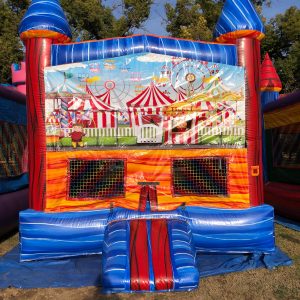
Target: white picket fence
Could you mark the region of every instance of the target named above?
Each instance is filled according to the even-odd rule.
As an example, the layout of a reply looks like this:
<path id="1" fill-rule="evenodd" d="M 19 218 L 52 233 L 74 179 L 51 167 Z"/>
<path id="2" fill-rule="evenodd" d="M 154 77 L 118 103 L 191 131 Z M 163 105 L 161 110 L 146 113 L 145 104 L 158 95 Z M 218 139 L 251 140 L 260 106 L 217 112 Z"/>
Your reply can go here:
<path id="1" fill-rule="evenodd" d="M 162 141 L 162 127 L 148 124 L 149 125 L 146 125 L 140 126 L 139 131 L 137 137 L 137 143 L 161 143 Z"/>
<path id="2" fill-rule="evenodd" d="M 87 137 L 131 137 L 136 136 L 138 139 L 138 143 L 160 143 L 162 140 L 162 130 L 163 129 L 149 126 L 141 127 L 132 128 L 128 127 L 110 128 L 84 128 L 83 130 Z M 200 136 L 222 135 L 229 136 L 245 136 L 245 127 L 199 127 L 198 132 Z M 64 137 L 68 137 L 72 130 L 70 127 L 65 129 L 62 129 Z"/>
<path id="3" fill-rule="evenodd" d="M 84 128 L 83 130 L 87 137 L 126 137 L 135 136 L 135 132 L 134 132 L 133 128 L 125 127 L 121 127 L 117 128 Z M 62 130 L 65 137 L 68 137 L 72 130 L 71 128 L 66 128 L 64 129 L 60 129 Z"/>
<path id="4" fill-rule="evenodd" d="M 237 136 L 244 136 L 245 134 L 245 127 L 199 127 L 199 135 L 220 135 Z"/>

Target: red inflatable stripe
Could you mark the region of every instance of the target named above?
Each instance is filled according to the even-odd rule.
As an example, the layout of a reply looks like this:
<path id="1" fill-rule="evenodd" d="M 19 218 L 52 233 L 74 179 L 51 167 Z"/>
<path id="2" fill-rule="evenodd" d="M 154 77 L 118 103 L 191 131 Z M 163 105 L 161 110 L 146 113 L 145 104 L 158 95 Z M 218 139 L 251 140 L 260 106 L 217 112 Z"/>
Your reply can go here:
<path id="1" fill-rule="evenodd" d="M 26 40 L 26 66 L 27 106 L 28 132 L 28 151 L 29 155 L 28 159 L 29 165 L 29 190 L 30 208 L 37 210 L 43 210 L 45 205 L 46 177 L 46 133 L 44 116 L 45 112 L 45 95 L 44 72 L 44 68 L 50 65 L 50 55 L 52 39 L 44 38 L 34 38 Z"/>
<path id="2" fill-rule="evenodd" d="M 130 272 L 131 276 L 130 280 L 131 290 L 138 291 L 145 291 L 150 290 L 149 271 L 148 241 L 147 234 L 147 224 L 145 220 L 134 220 L 130 222 Z"/>
<path id="3" fill-rule="evenodd" d="M 167 224 L 167 220 L 151 220 L 151 234 L 152 256 L 152 260 L 154 275 L 155 290 L 168 290 L 173 288 L 173 276 L 172 265 L 170 255 L 170 249 L 168 233 Z"/>
<path id="4" fill-rule="evenodd" d="M 148 186 L 142 186 L 140 194 L 139 206 L 138 210 L 144 212 L 146 209 L 148 193 Z"/>

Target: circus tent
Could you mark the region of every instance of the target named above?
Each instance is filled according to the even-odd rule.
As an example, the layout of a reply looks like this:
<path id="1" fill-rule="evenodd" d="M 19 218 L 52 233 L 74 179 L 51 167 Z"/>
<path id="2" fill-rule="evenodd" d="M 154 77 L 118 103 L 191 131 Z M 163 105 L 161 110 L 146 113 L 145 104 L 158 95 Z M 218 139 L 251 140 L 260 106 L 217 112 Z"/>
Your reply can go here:
<path id="1" fill-rule="evenodd" d="M 178 101 L 182 101 L 186 100 L 187 96 L 186 93 L 178 89 L 177 93 L 178 97 Z"/>
<path id="2" fill-rule="evenodd" d="M 82 112 L 81 117 L 86 119 L 92 115 L 92 119 L 93 119 L 96 127 L 103 128 L 112 128 L 116 127 L 116 113 L 114 109 L 110 105 L 110 95 L 104 95 L 103 99 L 101 95 L 96 97 L 86 84 L 86 93 L 88 94 L 88 98 L 86 95 L 82 97 L 73 97 L 68 103 L 68 111 Z"/>
<path id="3" fill-rule="evenodd" d="M 134 98 L 128 101 L 127 103 L 129 114 L 130 121 L 131 125 L 135 125 L 139 126 L 143 123 L 142 120 L 143 116 L 150 115 L 157 115 L 162 114 L 163 107 L 168 106 L 176 102 L 170 98 L 158 89 L 152 81 L 149 86 Z"/>
<path id="4" fill-rule="evenodd" d="M 101 100 L 102 102 L 103 103 L 109 106 L 111 105 L 111 101 L 110 90 L 108 90 L 104 93 L 99 95 L 95 95 L 96 98 Z"/>

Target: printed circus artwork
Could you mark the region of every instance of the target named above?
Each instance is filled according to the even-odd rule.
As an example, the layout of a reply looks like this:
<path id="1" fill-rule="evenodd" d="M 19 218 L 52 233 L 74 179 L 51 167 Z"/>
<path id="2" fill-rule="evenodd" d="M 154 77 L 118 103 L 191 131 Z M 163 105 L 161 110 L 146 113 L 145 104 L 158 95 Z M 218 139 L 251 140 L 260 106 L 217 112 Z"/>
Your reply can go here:
<path id="1" fill-rule="evenodd" d="M 245 102 L 244 69 L 241 67 L 217 64 L 151 53 L 142 53 L 86 63 L 77 63 L 46 68 L 45 72 L 46 92 L 46 118 L 47 146 L 49 150 L 58 150 L 62 147 L 74 147 L 73 134 L 74 128 L 82 127 L 82 141 L 76 144 L 76 148 L 87 147 L 150 145 L 230 145 L 236 147 L 243 147 L 245 142 Z"/>

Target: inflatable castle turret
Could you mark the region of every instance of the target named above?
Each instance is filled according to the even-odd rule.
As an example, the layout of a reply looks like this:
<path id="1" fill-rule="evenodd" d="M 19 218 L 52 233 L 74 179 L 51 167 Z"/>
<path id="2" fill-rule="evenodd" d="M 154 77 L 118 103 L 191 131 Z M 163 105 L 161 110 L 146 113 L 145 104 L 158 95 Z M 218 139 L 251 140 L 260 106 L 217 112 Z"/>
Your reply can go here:
<path id="1" fill-rule="evenodd" d="M 29 153 L 29 180 L 30 191 L 29 196 L 31 207 L 39 210 L 43 209 L 44 198 L 45 194 L 45 162 L 46 148 L 45 129 L 44 114 L 45 110 L 44 75 L 44 68 L 50 65 L 51 61 L 51 46 L 54 42 L 65 43 L 70 41 L 71 37 L 71 31 L 63 11 L 58 0 L 49 1 L 33 0 L 22 20 L 19 27 L 19 34 L 26 47 L 26 67 L 27 89 L 27 112 L 29 123 L 28 137 Z"/>
<path id="2" fill-rule="evenodd" d="M 26 48 L 26 65 L 28 112 L 30 195 L 30 210 L 20 213 L 20 225 L 21 261 L 93 254 L 102 255 L 102 285 L 105 292 L 119 292 L 189 290 L 198 287 L 199 275 L 195 256 L 200 252 L 237 253 L 271 253 L 275 251 L 272 207 L 263 204 L 260 93 L 260 41 L 264 35 L 263 25 L 249 0 L 227 0 L 215 29 L 216 42 L 210 43 L 150 35 L 139 35 L 76 43 L 71 43 L 71 31 L 59 2 L 55 0 L 37 0 L 32 2 L 20 25 L 19 31 Z"/>
<path id="3" fill-rule="evenodd" d="M 261 99 L 262 109 L 266 105 L 273 102 L 274 101 L 278 100 L 279 96 L 279 93 L 282 89 L 282 84 L 276 70 L 268 53 L 266 53 L 266 54 L 263 61 L 261 65 L 260 84 L 261 95 Z"/>
<path id="4" fill-rule="evenodd" d="M 263 195 L 262 161 L 261 126 L 260 88 L 260 41 L 264 36 L 264 28 L 263 24 L 250 1 L 236 0 L 227 0 L 224 5 L 221 15 L 215 28 L 214 35 L 218 42 L 232 43 L 236 44 L 238 55 L 238 65 L 245 67 L 246 75 L 246 99 L 247 115 L 246 120 L 247 134 L 249 185 L 250 200 L 253 205 L 258 205 L 263 203 L 262 195 Z"/>
<path id="5" fill-rule="evenodd" d="M 26 95 L 26 67 L 25 62 L 21 62 L 20 64 L 12 64 L 11 68 L 12 78 L 12 84 L 16 87 L 19 92 Z"/>
<path id="6" fill-rule="evenodd" d="M 261 65 L 260 78 L 261 101 L 262 113 L 267 104 L 269 104 L 277 101 L 279 97 L 279 93 L 282 88 L 282 84 L 276 70 L 268 53 L 267 52 Z M 264 182 L 268 182 L 268 178 L 267 169 L 268 171 L 267 162 L 267 158 L 266 147 L 263 147 L 263 154 L 264 176 Z M 262 140 L 264 146 L 265 144 L 265 134 L 264 121 L 262 117 Z"/>

